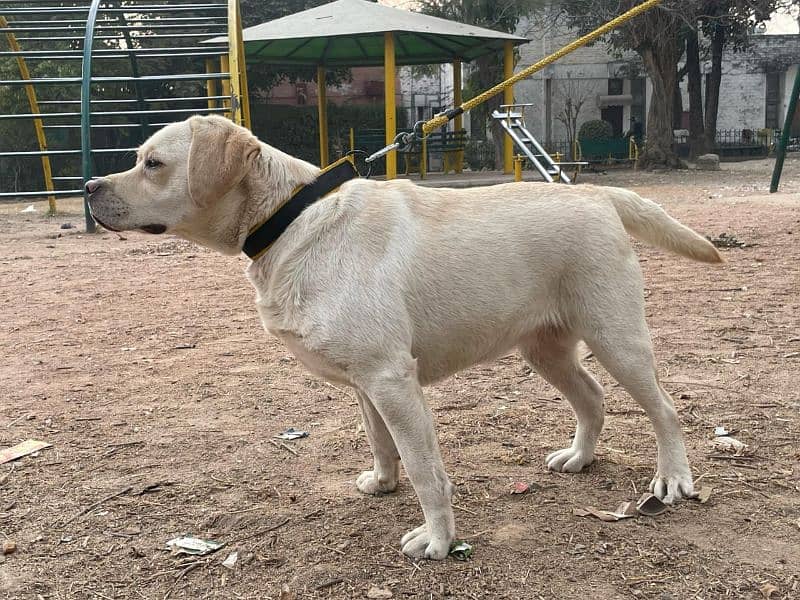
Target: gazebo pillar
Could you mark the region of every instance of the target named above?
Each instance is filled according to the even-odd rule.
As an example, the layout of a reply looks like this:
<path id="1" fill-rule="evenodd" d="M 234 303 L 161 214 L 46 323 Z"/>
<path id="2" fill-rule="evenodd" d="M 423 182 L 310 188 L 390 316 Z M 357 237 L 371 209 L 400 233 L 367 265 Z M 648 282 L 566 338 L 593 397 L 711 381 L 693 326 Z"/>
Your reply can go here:
<path id="1" fill-rule="evenodd" d="M 463 101 L 462 96 L 462 85 L 461 60 L 454 60 L 452 64 L 453 72 L 453 107 L 460 107 Z M 459 133 L 463 128 L 463 114 L 459 114 L 454 119 L 454 131 Z M 462 150 L 456 162 L 456 173 L 461 173 L 463 169 L 463 150 Z"/>
<path id="2" fill-rule="evenodd" d="M 328 131 L 327 108 L 326 83 L 326 71 L 323 65 L 317 66 L 317 90 L 320 152 L 320 166 L 324 168 L 328 166 L 329 162 L 328 149 Z"/>
<path id="3" fill-rule="evenodd" d="M 512 41 L 506 41 L 504 45 L 504 80 L 513 76 L 514 66 L 514 46 Z M 504 134 L 504 173 L 509 174 L 513 172 L 513 143 L 511 138 L 508 134 Z M 514 98 L 513 85 L 504 89 L 504 104 L 513 104 Z"/>
<path id="4" fill-rule="evenodd" d="M 391 32 L 384 32 L 384 61 L 385 97 L 384 101 L 385 105 L 385 141 L 386 145 L 392 144 L 396 136 L 395 77 L 396 79 L 394 34 Z M 389 152 L 386 156 L 386 180 L 390 180 L 396 178 L 397 174 L 397 156 L 396 152 Z"/>

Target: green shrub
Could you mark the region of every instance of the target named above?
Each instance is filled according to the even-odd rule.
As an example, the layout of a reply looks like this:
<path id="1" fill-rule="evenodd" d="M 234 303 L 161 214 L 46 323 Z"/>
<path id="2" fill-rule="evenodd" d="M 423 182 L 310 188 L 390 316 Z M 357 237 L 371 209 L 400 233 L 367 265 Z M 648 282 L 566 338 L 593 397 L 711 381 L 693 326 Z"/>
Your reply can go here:
<path id="1" fill-rule="evenodd" d="M 584 122 L 581 126 L 578 135 L 578 140 L 598 140 L 607 139 L 613 137 L 613 127 L 609 122 L 597 119 Z"/>

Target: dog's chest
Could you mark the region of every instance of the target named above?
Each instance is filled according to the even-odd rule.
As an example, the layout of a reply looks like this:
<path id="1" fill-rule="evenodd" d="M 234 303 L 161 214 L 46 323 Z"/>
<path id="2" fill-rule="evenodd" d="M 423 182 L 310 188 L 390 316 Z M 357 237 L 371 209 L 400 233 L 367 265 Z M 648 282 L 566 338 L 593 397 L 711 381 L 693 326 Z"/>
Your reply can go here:
<path id="1" fill-rule="evenodd" d="M 287 321 L 285 314 L 277 313 L 266 303 L 259 301 L 257 307 L 263 325 L 267 332 L 282 340 L 293 355 L 312 373 L 329 381 L 350 385 L 351 381 L 345 370 L 341 367 L 334 364 L 306 344 L 303 337 Z"/>

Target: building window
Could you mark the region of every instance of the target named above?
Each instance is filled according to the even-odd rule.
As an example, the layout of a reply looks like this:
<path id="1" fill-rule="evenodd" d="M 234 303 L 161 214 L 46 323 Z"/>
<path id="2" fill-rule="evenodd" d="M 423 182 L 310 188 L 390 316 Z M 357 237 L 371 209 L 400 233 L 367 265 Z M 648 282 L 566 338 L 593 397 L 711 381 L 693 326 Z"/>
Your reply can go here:
<path id="1" fill-rule="evenodd" d="M 624 84 L 624 80 L 620 78 L 609 78 L 608 81 L 608 95 L 614 96 L 623 94 Z"/>
<path id="2" fill-rule="evenodd" d="M 779 121 L 780 117 L 779 113 L 780 93 L 780 74 L 775 72 L 766 74 L 766 88 L 765 111 L 765 128 L 778 129 L 780 126 Z"/>

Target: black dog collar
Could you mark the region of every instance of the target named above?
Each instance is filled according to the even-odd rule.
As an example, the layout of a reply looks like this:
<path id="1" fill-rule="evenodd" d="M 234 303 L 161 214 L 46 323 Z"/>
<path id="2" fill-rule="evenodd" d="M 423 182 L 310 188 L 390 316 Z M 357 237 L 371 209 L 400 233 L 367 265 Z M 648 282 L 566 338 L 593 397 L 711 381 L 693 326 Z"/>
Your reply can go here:
<path id="1" fill-rule="evenodd" d="M 318 200 L 339 188 L 344 183 L 360 175 L 355 167 L 348 159 L 344 158 L 323 169 L 316 180 L 303 186 L 299 186 L 285 203 L 263 223 L 251 231 L 246 239 L 242 251 L 254 261 L 265 253 L 270 247 L 302 212 L 306 208 Z"/>

